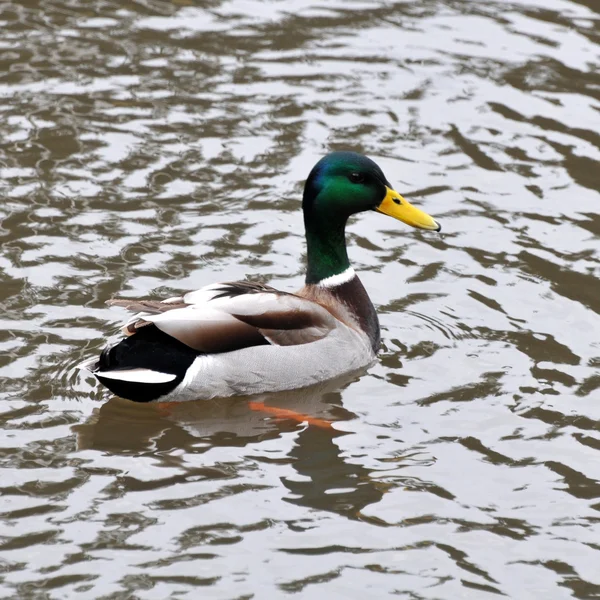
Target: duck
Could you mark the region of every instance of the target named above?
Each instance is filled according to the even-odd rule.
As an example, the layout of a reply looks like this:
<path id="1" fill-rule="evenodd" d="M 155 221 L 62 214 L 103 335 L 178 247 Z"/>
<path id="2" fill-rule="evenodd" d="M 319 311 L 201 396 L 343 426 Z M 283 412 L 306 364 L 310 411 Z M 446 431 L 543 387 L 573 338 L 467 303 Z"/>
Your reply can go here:
<path id="1" fill-rule="evenodd" d="M 100 354 L 81 363 L 78 368 L 91 374 L 116 396 L 137 402 L 175 402 L 245 396 L 303 388 L 363 369 L 374 362 L 381 343 L 380 327 L 377 313 L 361 281 L 349 262 L 345 234 L 348 218 L 358 213 L 372 211 L 391 217 L 415 228 L 439 232 L 442 228 L 435 219 L 410 203 L 395 190 L 376 163 L 361 153 L 338 151 L 326 155 L 317 162 L 306 179 L 302 198 L 307 258 L 305 285 L 296 292 L 280 291 L 266 284 L 249 281 L 231 281 L 217 283 L 164 300 L 117 298 L 108 301 L 107 305 L 122 307 L 135 314 L 122 326 L 122 337 L 106 346 Z"/>

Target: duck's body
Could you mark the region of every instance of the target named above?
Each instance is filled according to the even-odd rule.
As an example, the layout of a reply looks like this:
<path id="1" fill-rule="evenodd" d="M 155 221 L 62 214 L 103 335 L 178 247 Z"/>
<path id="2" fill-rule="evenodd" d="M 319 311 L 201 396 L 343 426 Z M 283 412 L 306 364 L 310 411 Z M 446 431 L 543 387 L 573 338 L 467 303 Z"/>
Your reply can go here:
<path id="1" fill-rule="evenodd" d="M 321 160 L 311 172 L 305 187 L 303 203 L 308 251 L 308 268 L 305 286 L 295 294 L 281 292 L 261 284 L 234 282 L 212 285 L 180 297 L 164 301 L 112 300 L 110 304 L 123 306 L 139 313 L 124 326 L 126 338 L 103 351 L 99 359 L 87 361 L 80 366 L 90 371 L 115 394 L 136 401 L 179 401 L 253 394 L 305 387 L 364 367 L 373 361 L 380 344 L 379 324 L 375 310 L 360 280 L 349 265 L 344 236 L 345 224 L 351 214 L 371 209 L 391 215 L 417 227 L 439 231 L 439 225 L 430 217 L 410 205 L 392 189 L 377 165 L 365 157 L 352 153 L 334 153 Z"/>

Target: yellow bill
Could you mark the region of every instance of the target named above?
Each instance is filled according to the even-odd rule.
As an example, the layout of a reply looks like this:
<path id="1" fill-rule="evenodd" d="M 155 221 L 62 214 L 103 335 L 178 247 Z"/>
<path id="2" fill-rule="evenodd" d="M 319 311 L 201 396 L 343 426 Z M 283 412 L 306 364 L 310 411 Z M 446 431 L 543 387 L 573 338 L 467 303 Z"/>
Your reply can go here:
<path id="1" fill-rule="evenodd" d="M 412 205 L 406 200 L 396 191 L 386 186 L 387 193 L 380 205 L 375 210 L 399 220 L 413 227 L 427 230 L 440 231 L 441 227 L 430 215 Z"/>

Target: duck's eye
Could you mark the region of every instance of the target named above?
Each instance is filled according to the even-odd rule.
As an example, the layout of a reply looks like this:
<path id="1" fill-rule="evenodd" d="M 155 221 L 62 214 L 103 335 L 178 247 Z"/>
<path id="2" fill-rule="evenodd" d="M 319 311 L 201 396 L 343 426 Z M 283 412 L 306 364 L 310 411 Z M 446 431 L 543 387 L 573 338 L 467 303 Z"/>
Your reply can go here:
<path id="1" fill-rule="evenodd" d="M 365 178 L 364 174 L 358 172 L 354 172 L 350 174 L 349 178 L 352 183 L 357 183 L 357 184 L 365 182 Z"/>

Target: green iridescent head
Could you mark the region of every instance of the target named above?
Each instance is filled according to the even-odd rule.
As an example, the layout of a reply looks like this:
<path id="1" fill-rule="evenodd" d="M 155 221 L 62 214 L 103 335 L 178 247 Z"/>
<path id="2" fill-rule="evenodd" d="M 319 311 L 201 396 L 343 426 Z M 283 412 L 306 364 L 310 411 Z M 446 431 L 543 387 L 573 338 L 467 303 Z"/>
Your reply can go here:
<path id="1" fill-rule="evenodd" d="M 441 227 L 433 218 L 410 204 L 394 190 L 377 164 L 361 154 L 350 152 L 334 152 L 321 159 L 311 171 L 305 185 L 303 197 L 303 208 L 308 248 L 308 258 L 307 283 L 316 283 L 328 277 L 341 273 L 349 267 L 345 242 L 345 226 L 348 218 L 355 213 L 372 210 L 391 216 L 417 228 L 439 231 Z"/>
<path id="2" fill-rule="evenodd" d="M 306 182 L 303 198 L 303 209 L 305 214 L 331 212 L 347 217 L 355 213 L 375 209 L 382 201 L 386 193 L 386 188 L 392 187 L 377 164 L 365 156 L 351 152 L 336 152 L 323 157 L 313 168 Z"/>

